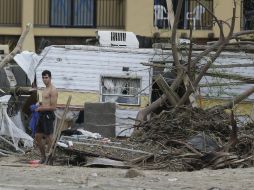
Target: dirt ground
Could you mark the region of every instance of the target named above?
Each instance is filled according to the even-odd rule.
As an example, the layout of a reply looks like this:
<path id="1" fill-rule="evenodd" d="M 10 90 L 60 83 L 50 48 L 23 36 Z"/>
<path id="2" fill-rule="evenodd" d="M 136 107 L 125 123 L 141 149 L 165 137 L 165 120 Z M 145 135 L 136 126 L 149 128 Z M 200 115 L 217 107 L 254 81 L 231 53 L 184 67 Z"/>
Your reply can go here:
<path id="1" fill-rule="evenodd" d="M 254 168 L 244 169 L 205 170 L 193 172 L 167 172 L 142 170 L 136 169 L 141 174 L 135 178 L 126 177 L 127 169 L 99 168 L 74 167 L 60 166 L 33 165 L 21 163 L 19 157 L 7 157 L 3 158 L 0 158 L 0 169 L 1 173 L 0 184 L 0 190 L 13 190 L 22 189 L 26 190 L 35 189 L 57 189 L 61 190 L 82 189 L 89 189 L 132 190 L 145 190 L 162 189 L 185 190 L 191 189 L 200 190 L 234 190 L 254 189 L 254 182 L 253 178 L 254 174 Z"/>

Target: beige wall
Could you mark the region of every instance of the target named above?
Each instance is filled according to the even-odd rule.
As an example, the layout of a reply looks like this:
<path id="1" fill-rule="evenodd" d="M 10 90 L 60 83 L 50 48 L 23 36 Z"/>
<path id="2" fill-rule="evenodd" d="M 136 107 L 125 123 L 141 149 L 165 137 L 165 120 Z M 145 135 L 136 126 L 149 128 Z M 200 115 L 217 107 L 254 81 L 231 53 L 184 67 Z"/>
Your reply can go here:
<path id="1" fill-rule="evenodd" d="M 214 13 L 217 17 L 219 20 L 223 20 L 229 22 L 229 25 L 231 20 L 228 19 L 232 18 L 233 8 L 233 0 L 214 0 Z M 193 37 L 196 38 L 207 38 L 209 33 L 214 33 L 214 37 L 219 37 L 219 29 L 217 25 L 214 26 L 212 30 L 194 30 L 193 33 Z M 241 6 L 241 0 L 237 0 L 236 19 L 235 28 L 234 32 L 236 32 L 240 31 L 240 13 L 241 9 L 240 4 Z M 161 36 L 164 37 L 171 36 L 171 32 L 169 32 L 165 30 L 160 30 Z M 179 37 L 181 34 L 182 33 L 187 33 L 189 36 L 189 31 L 187 30 L 178 30 L 177 33 Z M 224 25 L 225 33 L 226 34 L 227 34 L 229 30 L 228 26 Z"/>
<path id="2" fill-rule="evenodd" d="M 35 51 L 35 45 L 33 29 L 34 18 L 34 14 L 33 10 L 34 6 L 34 0 L 23 0 L 22 11 L 22 27 L 23 31 L 25 29 L 27 24 L 29 23 L 33 24 L 32 25 L 29 32 L 26 37 L 24 41 L 22 46 L 22 50 Z"/>
<path id="3" fill-rule="evenodd" d="M 219 20 L 223 20 L 229 22 L 230 25 L 231 21 L 231 20 L 233 12 L 233 5 L 232 0 L 214 0 L 214 12 L 217 17 Z M 236 19 L 235 28 L 234 32 L 236 32 L 240 31 L 240 10 L 241 0 L 237 0 L 237 6 Z M 213 32 L 214 32 L 216 37 L 219 37 L 219 30 L 217 25 L 213 28 Z M 226 35 L 229 31 L 229 27 L 225 25 L 224 26 L 225 33 Z"/>
<path id="4" fill-rule="evenodd" d="M 126 0 L 126 30 L 134 32 L 137 35 L 148 36 L 152 36 L 154 32 L 153 21 L 153 0 Z"/>
<path id="5" fill-rule="evenodd" d="M 126 13 L 126 31 L 132 31 L 138 35 L 148 36 L 152 36 L 154 32 L 159 32 L 161 37 L 167 37 L 171 36 L 171 31 L 165 30 L 166 29 L 157 31 L 153 26 L 153 0 L 127 0 Z M 218 19 L 223 20 L 227 20 L 232 17 L 233 4 L 231 0 L 214 0 L 214 12 Z M 207 38 L 209 33 L 214 33 L 215 37 L 219 37 L 219 30 L 217 26 L 210 30 L 197 30 L 193 32 L 193 38 Z M 240 10 L 241 0 L 237 0 L 237 10 L 236 17 L 235 32 L 240 31 Z M 178 37 L 181 33 L 185 33 L 189 34 L 189 30 L 178 30 Z M 227 26 L 225 26 L 226 34 L 228 30 L 229 31 Z"/>
<path id="6" fill-rule="evenodd" d="M 134 32 L 137 35 L 152 37 L 155 31 L 157 32 L 153 25 L 153 0 L 126 0 L 125 30 Z M 34 50 L 34 41 L 33 36 L 74 36 L 78 37 L 87 36 L 95 36 L 96 29 L 76 28 L 42 28 L 38 27 L 31 30 L 24 44 L 24 49 L 30 50 Z M 34 0 L 24 0 L 22 8 L 22 28 L 16 27 L 0 27 L 0 35 L 20 35 L 22 30 L 28 22 L 33 23 L 34 19 Z M 214 12 L 217 17 L 222 20 L 226 20 L 232 17 L 232 0 L 214 0 Z M 193 32 L 193 38 L 207 38 L 208 34 L 212 32 L 215 34 L 215 37 L 219 37 L 219 32 L 218 27 L 214 27 L 213 30 L 197 30 Z M 238 1 L 237 13 L 237 17 L 235 31 L 240 31 L 240 0 L 236 0 Z M 159 30 L 161 37 L 167 37 L 171 36 L 171 32 L 167 30 Z M 189 33 L 189 30 L 178 30 L 178 37 L 182 33 Z M 227 26 L 224 26 L 225 30 L 228 30 Z"/>
<path id="7" fill-rule="evenodd" d="M 87 37 L 94 36 L 95 36 L 95 31 L 98 29 L 94 29 L 78 28 L 34 28 L 34 35 L 37 36 L 69 36 L 78 37 L 82 37 L 89 36 Z"/>

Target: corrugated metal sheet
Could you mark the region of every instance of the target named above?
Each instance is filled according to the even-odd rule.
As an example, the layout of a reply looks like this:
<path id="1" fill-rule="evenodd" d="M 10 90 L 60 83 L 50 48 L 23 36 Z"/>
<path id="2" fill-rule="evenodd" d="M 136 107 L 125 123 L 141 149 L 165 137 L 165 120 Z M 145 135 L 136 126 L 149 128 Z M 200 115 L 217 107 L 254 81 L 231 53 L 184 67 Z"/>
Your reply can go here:
<path id="1" fill-rule="evenodd" d="M 141 89 L 149 86 L 151 82 L 151 71 L 149 67 L 139 64 L 142 62 L 147 62 L 154 54 L 154 50 L 140 50 L 134 51 L 130 49 L 109 48 L 105 48 L 90 46 L 57 46 L 51 46 L 49 50 L 45 48 L 44 52 L 47 52 L 47 56 L 42 61 L 36 72 L 37 76 L 38 86 L 43 87 L 44 86 L 41 79 L 41 72 L 46 69 L 50 70 L 52 73 L 54 83 L 58 89 L 65 89 L 73 91 L 94 92 L 100 92 L 100 82 L 101 76 L 117 76 L 140 77 L 142 78 Z M 147 88 L 141 93 L 149 95 L 150 88 Z M 123 67 L 129 67 L 129 72 L 123 71 Z"/>
<path id="2" fill-rule="evenodd" d="M 139 110 L 130 110 L 116 109 L 116 136 L 130 136 L 132 133 L 134 129 L 132 128 L 135 122 L 136 121 L 132 120 L 136 118 L 138 111 Z M 131 119 L 132 117 L 133 119 Z"/>
<path id="3" fill-rule="evenodd" d="M 88 46 L 63 46 L 53 47 L 52 45 L 51 49 L 46 57 L 43 61 L 43 66 L 38 68 L 37 75 L 45 68 L 50 69 L 53 73 L 53 77 L 58 88 L 74 90 L 87 91 L 85 90 L 97 91 L 100 87 L 99 83 L 101 75 L 123 75 L 122 67 L 130 67 L 132 72 L 131 71 L 130 76 L 139 76 L 143 78 L 149 78 L 149 72 L 148 71 L 149 67 L 145 67 L 139 63 L 144 62 L 163 60 L 173 60 L 171 53 L 154 49 L 141 49 L 115 48 Z M 204 97 L 217 98 L 230 98 L 239 94 L 251 87 L 254 84 L 236 84 L 232 85 L 232 83 L 240 81 L 225 79 L 218 77 L 210 77 L 206 76 L 201 81 L 201 85 L 219 84 L 217 86 L 205 87 L 201 87 L 201 93 Z M 225 52 L 213 63 L 216 65 L 243 64 L 254 64 L 254 54 Z M 254 77 L 254 71 L 253 67 L 235 67 L 233 68 L 223 68 L 210 69 L 209 72 L 218 72 L 232 74 L 236 74 L 248 77 Z M 149 84 L 149 80 L 143 80 L 141 88 L 146 88 Z M 249 100 L 254 100 L 254 95 L 250 95 Z M 143 92 L 148 95 L 149 88 Z M 43 86 L 39 79 L 39 86 Z M 60 63 L 61 68 L 57 67 Z M 75 72 L 75 76 L 71 74 Z"/>
<path id="4" fill-rule="evenodd" d="M 232 98 L 247 90 L 249 88 L 253 86 L 254 86 L 254 84 L 249 84 L 239 83 L 240 81 L 218 77 L 213 77 L 207 76 L 202 79 L 200 84 L 203 85 L 208 85 L 208 86 L 212 84 L 218 86 L 204 87 L 201 88 L 201 92 L 202 96 L 206 97 L 225 98 Z M 254 64 L 254 54 L 249 54 L 241 52 L 237 53 L 233 53 L 231 52 L 229 53 L 224 53 L 218 58 L 217 59 L 214 64 L 217 65 L 242 64 Z M 233 68 L 220 68 L 212 69 L 214 68 L 209 69 L 209 72 L 236 75 L 240 75 L 246 77 L 250 77 L 254 78 L 254 67 L 237 67 L 237 66 Z M 248 100 L 254 100 L 254 94 L 252 94 L 252 95 L 248 97 Z"/>

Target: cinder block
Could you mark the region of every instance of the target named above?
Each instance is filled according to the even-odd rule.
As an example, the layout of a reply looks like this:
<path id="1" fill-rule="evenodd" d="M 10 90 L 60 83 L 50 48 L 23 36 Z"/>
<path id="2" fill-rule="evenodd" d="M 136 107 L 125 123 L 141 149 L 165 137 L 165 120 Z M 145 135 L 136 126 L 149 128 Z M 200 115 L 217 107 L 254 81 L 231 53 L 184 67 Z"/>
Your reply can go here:
<path id="1" fill-rule="evenodd" d="M 115 137 L 115 128 L 116 118 L 115 114 L 116 110 L 116 106 L 115 103 L 85 103 L 84 110 L 84 126 L 85 130 L 87 130 L 91 132 L 95 132 L 100 134 L 104 137 Z"/>

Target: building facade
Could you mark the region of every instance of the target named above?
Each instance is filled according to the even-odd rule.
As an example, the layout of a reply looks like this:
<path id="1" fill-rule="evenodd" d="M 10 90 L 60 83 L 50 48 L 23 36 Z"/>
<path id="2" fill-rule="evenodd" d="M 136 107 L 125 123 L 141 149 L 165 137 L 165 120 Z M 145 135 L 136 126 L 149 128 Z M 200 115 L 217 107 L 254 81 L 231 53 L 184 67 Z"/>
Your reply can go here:
<path id="1" fill-rule="evenodd" d="M 24 44 L 24 48 L 28 50 L 33 50 L 37 49 L 48 41 L 53 41 L 53 44 L 84 44 L 86 38 L 95 37 L 95 30 L 117 30 L 132 31 L 141 38 L 153 39 L 156 33 L 161 38 L 166 38 L 170 37 L 171 33 L 168 16 L 168 4 L 169 0 L 0 0 L 0 43 L 8 43 L 17 40 L 27 23 L 32 23 L 33 26 Z M 184 37 L 188 36 L 190 24 L 192 20 L 194 28 L 193 37 L 198 39 L 218 38 L 219 34 L 218 28 L 213 22 L 212 16 L 199 4 L 194 0 L 185 0 L 182 11 L 180 21 L 178 25 L 178 35 Z M 235 32 L 252 28 L 252 6 L 247 4 L 252 0 L 237 0 L 237 15 Z M 205 0 L 204 3 L 220 20 L 229 20 L 232 16 L 232 9 L 233 5 L 232 0 Z M 172 0 L 173 9 L 176 10 L 177 0 Z M 224 30 L 229 30 L 226 25 Z"/>

